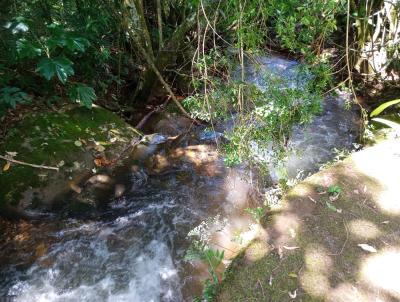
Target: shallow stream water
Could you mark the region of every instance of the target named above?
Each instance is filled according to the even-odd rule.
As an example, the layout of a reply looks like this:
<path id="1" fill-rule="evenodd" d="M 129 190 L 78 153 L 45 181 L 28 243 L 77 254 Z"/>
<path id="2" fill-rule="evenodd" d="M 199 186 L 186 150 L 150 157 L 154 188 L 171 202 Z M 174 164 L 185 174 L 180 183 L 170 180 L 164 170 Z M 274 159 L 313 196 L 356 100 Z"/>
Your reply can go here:
<path id="1" fill-rule="evenodd" d="M 121 197 L 111 199 L 109 204 L 99 212 L 96 218 L 76 218 L 57 216 L 47 218 L 40 222 L 13 222 L 1 221 L 0 226 L 0 297 L 12 297 L 13 301 L 109 301 L 153 302 L 162 301 L 191 301 L 194 296 L 201 294 L 201 285 L 205 275 L 205 268 L 201 265 L 184 261 L 185 252 L 190 244 L 187 233 L 206 219 L 219 215 L 230 220 L 234 216 L 236 225 L 248 223 L 249 219 L 242 220 L 238 217 L 252 201 L 252 183 L 242 170 L 225 168 L 220 158 L 201 165 L 201 157 L 207 161 L 214 148 L 201 141 L 197 150 L 186 149 L 184 159 L 162 173 L 150 175 L 138 183 L 138 172 L 129 172 L 124 177 L 127 190 Z M 340 97 L 332 98 L 324 106 L 324 112 L 308 127 L 295 127 L 291 144 L 302 152 L 302 156 L 292 156 L 289 161 L 289 169 L 314 171 L 318 169 L 318 165 L 333 158 L 333 147 L 349 149 L 356 139 L 357 115 L 353 112 L 344 110 L 344 101 Z M 268 57 L 261 61 L 263 68 L 269 68 L 274 72 L 292 76 L 297 63 L 277 57 Z M 229 251 L 230 234 L 221 234 L 227 246 L 220 246 Z M 255 71 L 249 70 L 250 76 L 256 77 Z"/>

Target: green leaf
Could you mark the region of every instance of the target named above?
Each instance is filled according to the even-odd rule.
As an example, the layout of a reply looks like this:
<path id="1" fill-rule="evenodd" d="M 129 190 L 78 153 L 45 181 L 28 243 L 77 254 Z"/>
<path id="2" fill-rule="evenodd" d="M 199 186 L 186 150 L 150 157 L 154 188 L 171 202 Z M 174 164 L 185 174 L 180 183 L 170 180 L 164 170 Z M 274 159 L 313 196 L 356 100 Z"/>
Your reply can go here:
<path id="1" fill-rule="evenodd" d="M 91 108 L 94 100 L 96 100 L 97 97 L 93 88 L 84 84 L 77 84 L 73 86 L 69 90 L 68 94 L 71 100 L 75 102 L 77 102 L 83 105 L 88 108 Z"/>
<path id="2" fill-rule="evenodd" d="M 329 186 L 328 189 L 328 193 L 331 194 L 339 194 L 343 191 L 342 190 L 338 185 L 331 185 L 333 186 Z"/>
<path id="3" fill-rule="evenodd" d="M 23 38 L 22 38 L 18 40 L 17 39 L 16 45 L 17 51 L 20 58 L 34 58 L 41 55 L 42 51 L 37 44 L 35 44 Z"/>
<path id="4" fill-rule="evenodd" d="M 74 75 L 74 71 L 72 67 L 73 63 L 68 59 L 64 57 L 59 57 L 54 59 L 47 58 L 43 58 L 38 64 L 36 71 L 40 73 L 44 77 L 48 80 L 52 79 L 55 74 L 58 78 L 64 85 L 70 75 Z"/>
<path id="5" fill-rule="evenodd" d="M 375 109 L 371 112 L 370 116 L 373 117 L 378 115 L 387 108 L 393 105 L 400 103 L 400 99 L 396 99 L 396 100 L 389 101 L 382 104 Z"/>
<path id="6" fill-rule="evenodd" d="M 6 105 L 15 109 L 17 104 L 23 104 L 28 103 L 31 101 L 31 97 L 27 94 L 16 87 L 12 87 L 6 86 L 0 90 L 0 103 L 6 104 Z"/>
<path id="7" fill-rule="evenodd" d="M 65 43 L 66 47 L 71 51 L 75 51 L 84 52 L 86 49 L 90 44 L 88 40 L 84 38 L 80 37 L 69 37 L 65 40 L 66 44 Z"/>

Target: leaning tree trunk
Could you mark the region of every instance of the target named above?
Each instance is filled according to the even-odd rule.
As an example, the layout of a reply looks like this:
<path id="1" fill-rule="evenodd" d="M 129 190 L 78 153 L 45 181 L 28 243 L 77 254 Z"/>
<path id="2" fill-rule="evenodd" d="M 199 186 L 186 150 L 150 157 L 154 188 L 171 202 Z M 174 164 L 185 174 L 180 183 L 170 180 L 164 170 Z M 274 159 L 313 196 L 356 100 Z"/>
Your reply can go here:
<path id="1" fill-rule="evenodd" d="M 172 35 L 167 41 L 164 41 L 164 45 L 154 60 L 155 65 L 158 71 L 163 75 L 167 67 L 175 64 L 176 62 L 177 54 L 183 43 L 187 32 L 195 25 L 196 21 L 195 14 L 194 14 L 181 23 Z M 161 84 L 157 75 L 154 71 L 149 65 L 144 74 L 142 82 L 138 85 L 137 89 L 130 98 L 131 104 L 142 104 L 147 102 L 152 97 L 152 93 L 157 86 Z"/>

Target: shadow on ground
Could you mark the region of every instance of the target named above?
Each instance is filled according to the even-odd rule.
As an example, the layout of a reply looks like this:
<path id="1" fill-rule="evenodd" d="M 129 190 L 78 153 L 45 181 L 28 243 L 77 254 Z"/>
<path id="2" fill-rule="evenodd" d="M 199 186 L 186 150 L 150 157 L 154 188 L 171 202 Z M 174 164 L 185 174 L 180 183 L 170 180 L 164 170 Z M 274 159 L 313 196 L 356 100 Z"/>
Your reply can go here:
<path id="1" fill-rule="evenodd" d="M 338 302 L 363 301 L 385 302 L 400 301 L 400 222 L 400 141 L 395 140 L 385 142 L 354 154 L 348 159 L 312 176 L 295 187 L 283 200 L 281 208 L 274 211 L 263 225 L 263 231 L 233 262 L 220 289 L 217 301 L 333 301 Z M 342 191 L 336 200 L 330 199 L 327 190 L 330 186 L 339 186 Z"/>

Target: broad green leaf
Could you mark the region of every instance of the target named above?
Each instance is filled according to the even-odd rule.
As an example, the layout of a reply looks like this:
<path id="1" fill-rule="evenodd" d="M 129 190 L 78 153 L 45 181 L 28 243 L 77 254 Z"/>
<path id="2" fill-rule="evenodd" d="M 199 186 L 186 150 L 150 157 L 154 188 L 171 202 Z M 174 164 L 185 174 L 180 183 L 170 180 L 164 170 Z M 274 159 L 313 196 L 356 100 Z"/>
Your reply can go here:
<path id="1" fill-rule="evenodd" d="M 42 51 L 38 45 L 26 40 L 27 39 L 22 38 L 18 40 L 17 39 L 16 45 L 17 51 L 20 58 L 34 58 L 41 55 Z"/>
<path id="2" fill-rule="evenodd" d="M 63 48 L 66 44 L 66 32 L 64 27 L 59 24 L 55 23 L 51 23 L 51 24 L 47 26 L 47 27 L 50 32 L 51 33 L 49 37 L 46 41 L 46 44 L 50 51 L 55 49 L 55 48 L 59 47 Z"/>
<path id="3" fill-rule="evenodd" d="M 72 62 L 66 58 L 62 57 L 59 57 L 54 59 L 47 58 L 43 58 L 38 64 L 36 71 L 40 73 L 44 77 L 48 80 L 52 79 L 55 74 L 58 78 L 64 85 L 67 80 L 68 76 L 74 75 L 74 71 L 72 67 Z"/>
<path id="4" fill-rule="evenodd" d="M 65 42 L 66 42 L 66 47 L 71 51 L 75 51 L 84 52 L 86 49 L 90 44 L 88 40 L 84 38 L 80 37 L 68 37 Z"/>
<path id="5" fill-rule="evenodd" d="M 48 39 L 47 38 L 46 44 L 48 48 L 52 51 L 58 47 L 59 47 L 63 48 L 66 44 L 66 40 L 64 36 L 60 36 L 58 37 L 52 37 Z"/>
<path id="6" fill-rule="evenodd" d="M 0 90 L 0 103 L 7 104 L 5 105 L 9 106 L 15 109 L 17 104 L 22 104 L 27 103 L 31 101 L 31 97 L 27 94 L 16 87 L 11 87 L 7 86 L 1 89 Z"/>
<path id="7" fill-rule="evenodd" d="M 382 104 L 375 109 L 371 112 L 370 116 L 373 117 L 378 115 L 387 108 L 393 105 L 400 103 L 400 99 L 396 99 L 396 100 L 389 101 Z"/>
<path id="8" fill-rule="evenodd" d="M 73 86 L 69 90 L 68 94 L 71 100 L 75 102 L 81 103 L 83 105 L 88 108 L 91 108 L 93 102 L 97 97 L 93 88 L 84 84 L 77 84 Z"/>

